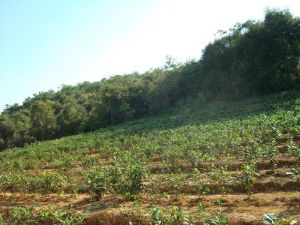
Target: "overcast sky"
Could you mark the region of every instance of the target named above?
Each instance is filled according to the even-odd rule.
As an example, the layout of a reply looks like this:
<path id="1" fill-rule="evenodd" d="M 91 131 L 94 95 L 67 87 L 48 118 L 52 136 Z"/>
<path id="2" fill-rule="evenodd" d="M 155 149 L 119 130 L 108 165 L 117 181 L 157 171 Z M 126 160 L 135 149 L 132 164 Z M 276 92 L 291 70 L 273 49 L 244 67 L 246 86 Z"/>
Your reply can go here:
<path id="1" fill-rule="evenodd" d="M 190 59 L 199 59 L 203 49 L 209 42 L 214 40 L 218 30 L 227 30 L 238 22 L 244 22 L 249 19 L 262 20 L 266 9 L 271 8 L 288 9 L 296 16 L 300 16 L 300 0 L 253 0 L 249 1 L 193 0 L 45 0 L 41 1 L 31 0 L 0 0 L 0 112 L 6 104 L 22 103 L 25 98 L 41 91 L 52 89 L 56 90 L 63 84 L 75 84 L 85 81 L 97 81 L 112 75 L 130 73 L 135 71 L 143 72 L 151 68 L 162 66 L 167 55 L 170 55 L 178 61 L 183 62 Z"/>

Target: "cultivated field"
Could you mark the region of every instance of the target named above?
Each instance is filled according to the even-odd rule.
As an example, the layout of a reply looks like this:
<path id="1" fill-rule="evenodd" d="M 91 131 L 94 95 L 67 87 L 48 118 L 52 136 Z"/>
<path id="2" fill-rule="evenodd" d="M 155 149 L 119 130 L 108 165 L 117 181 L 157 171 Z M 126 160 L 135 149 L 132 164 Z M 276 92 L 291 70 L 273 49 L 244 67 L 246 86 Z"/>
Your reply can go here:
<path id="1" fill-rule="evenodd" d="M 274 213 L 269 216 L 270 224 L 289 224 L 292 220 L 300 222 L 300 93 L 296 91 L 262 98 L 254 98 L 239 102 L 216 102 L 204 105 L 197 99 L 175 108 L 164 115 L 135 121 L 93 132 L 30 145 L 23 149 L 13 149 L 0 153 L 0 210 L 2 214 L 0 224 L 101 224 L 110 225 L 145 224 L 161 225 L 166 224 L 178 225 L 189 224 L 215 224 L 224 225 L 263 224 L 263 219 L 267 220 L 267 213 Z"/>

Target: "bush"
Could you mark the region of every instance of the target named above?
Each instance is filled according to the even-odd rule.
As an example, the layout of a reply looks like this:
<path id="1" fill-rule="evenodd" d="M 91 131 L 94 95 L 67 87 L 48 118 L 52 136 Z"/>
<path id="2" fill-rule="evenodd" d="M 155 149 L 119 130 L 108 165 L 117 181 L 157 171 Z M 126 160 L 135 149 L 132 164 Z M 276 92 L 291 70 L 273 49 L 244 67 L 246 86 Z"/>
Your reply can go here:
<path id="1" fill-rule="evenodd" d="M 139 193 L 143 190 L 143 181 L 146 175 L 146 171 L 145 171 L 144 167 L 138 164 L 131 165 L 128 171 L 128 181 L 127 188 L 128 192 L 132 195 L 135 195 Z"/>
<path id="2" fill-rule="evenodd" d="M 102 171 L 92 171 L 94 172 L 90 172 L 88 175 L 87 181 L 89 185 L 89 189 L 92 194 L 96 196 L 94 197 L 101 198 L 103 194 L 104 194 L 106 189 L 105 186 L 106 186 L 105 173 Z"/>
<path id="3" fill-rule="evenodd" d="M 253 186 L 253 184 L 255 180 L 255 169 L 256 167 L 254 163 L 250 163 L 252 164 L 244 164 L 242 167 L 241 176 L 240 174 L 240 179 L 245 188 L 245 190 L 249 193 L 251 190 Z"/>

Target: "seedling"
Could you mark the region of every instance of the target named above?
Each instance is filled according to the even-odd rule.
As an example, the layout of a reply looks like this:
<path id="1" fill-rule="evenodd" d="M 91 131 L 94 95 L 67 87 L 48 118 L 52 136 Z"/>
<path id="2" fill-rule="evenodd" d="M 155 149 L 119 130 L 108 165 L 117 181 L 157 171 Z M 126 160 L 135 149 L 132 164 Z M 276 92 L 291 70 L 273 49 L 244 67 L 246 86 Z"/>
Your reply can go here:
<path id="1" fill-rule="evenodd" d="M 242 169 L 241 174 L 239 178 L 244 186 L 245 189 L 247 193 L 250 193 L 252 189 L 255 179 L 255 171 L 256 167 L 254 163 L 250 163 L 252 164 L 244 164 L 242 167 Z"/>

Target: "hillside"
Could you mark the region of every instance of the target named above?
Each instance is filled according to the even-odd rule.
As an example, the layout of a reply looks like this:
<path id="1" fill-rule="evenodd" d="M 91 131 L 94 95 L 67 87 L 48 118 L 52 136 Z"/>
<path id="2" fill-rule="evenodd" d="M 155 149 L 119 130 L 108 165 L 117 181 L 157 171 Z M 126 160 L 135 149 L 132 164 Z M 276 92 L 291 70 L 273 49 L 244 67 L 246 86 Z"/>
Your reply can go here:
<path id="1" fill-rule="evenodd" d="M 200 59 L 178 64 L 170 56 L 163 67 L 150 70 L 142 74 L 138 73 L 116 76 L 93 83 L 87 82 L 73 86 L 64 86 L 58 91 L 42 92 L 25 99 L 23 103 L 7 106 L 0 116 L 0 225 L 39 224 L 134 225 L 259 225 L 263 224 L 284 225 L 300 224 L 300 28 L 300 18 L 292 16 L 288 10 L 267 10 L 263 21 L 249 21 L 234 26 L 206 46 Z"/>
<path id="2" fill-rule="evenodd" d="M 109 224 L 113 225 L 132 224 L 190 224 L 261 224 L 264 213 L 272 213 L 280 219 L 294 219 L 300 222 L 300 180 L 299 176 L 300 168 L 300 92 L 296 90 L 268 96 L 248 98 L 240 101 L 222 101 L 206 102 L 201 95 L 182 102 L 163 114 L 120 124 L 88 133 L 47 141 L 34 143 L 25 147 L 0 152 L 0 209 L 3 219 L 0 224 L 54 224 L 82 224 L 83 218 L 85 224 Z"/>
<path id="3" fill-rule="evenodd" d="M 176 63 L 171 57 L 167 57 L 164 67 L 154 69 L 141 73 L 134 73 L 120 76 L 116 76 L 93 83 L 87 82 L 73 86 L 64 86 L 56 92 L 52 91 L 38 93 L 31 97 L 25 98 L 22 104 L 15 104 L 6 107 L 0 116 L 0 150 L 26 146 L 37 141 L 49 140 L 61 137 L 87 132 L 137 119 L 145 118 L 163 113 L 191 97 L 202 96 L 203 100 L 214 102 L 218 100 L 240 100 L 245 98 L 278 93 L 295 89 L 299 89 L 300 85 L 300 18 L 293 16 L 288 10 L 268 10 L 263 21 L 248 21 L 242 24 L 237 24 L 205 47 L 200 59 L 182 63 Z"/>

